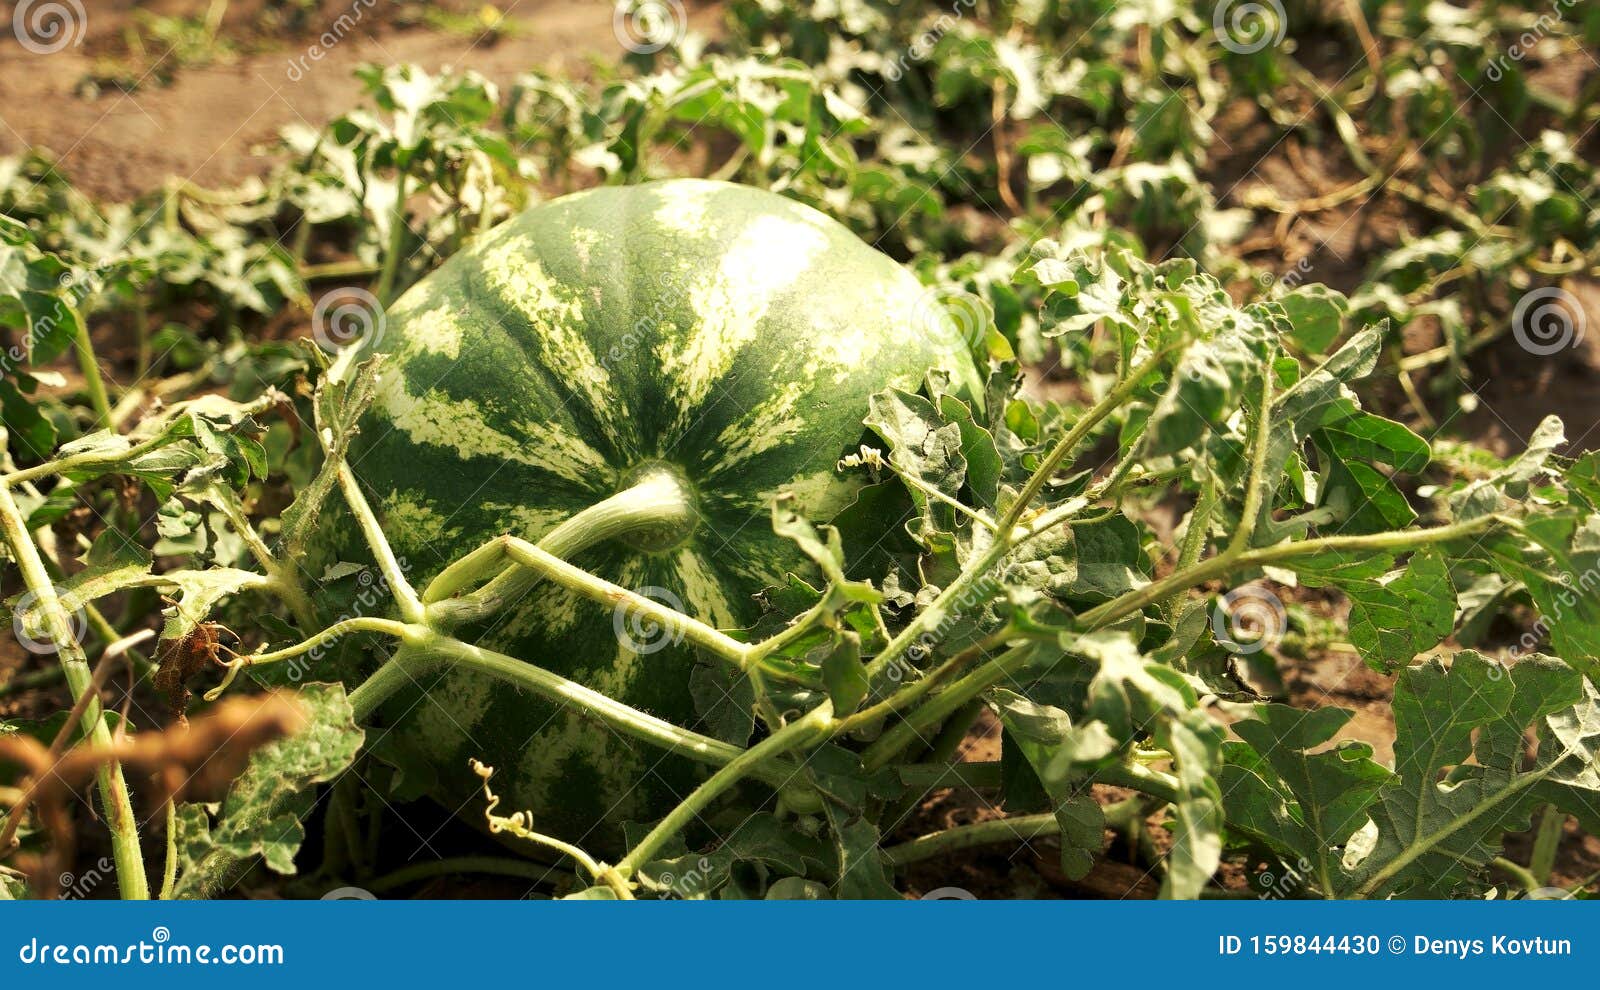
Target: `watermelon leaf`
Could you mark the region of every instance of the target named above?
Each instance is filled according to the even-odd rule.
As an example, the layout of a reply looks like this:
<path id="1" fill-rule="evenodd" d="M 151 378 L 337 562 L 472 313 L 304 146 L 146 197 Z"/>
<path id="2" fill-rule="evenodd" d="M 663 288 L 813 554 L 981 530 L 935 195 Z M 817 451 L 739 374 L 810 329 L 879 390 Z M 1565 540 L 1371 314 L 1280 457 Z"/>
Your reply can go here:
<path id="1" fill-rule="evenodd" d="M 342 685 L 313 683 L 302 686 L 295 696 L 309 716 L 305 730 L 269 744 L 253 754 L 244 773 L 233 783 L 223 801 L 216 805 L 184 804 L 178 808 L 176 841 L 178 846 L 179 877 L 173 893 L 179 897 L 209 897 L 244 863 L 258 855 L 271 870 L 284 875 L 296 873 L 294 857 L 305 837 L 302 821 L 314 805 L 314 785 L 330 781 L 349 768 L 364 743 L 364 733 L 356 724 Z"/>

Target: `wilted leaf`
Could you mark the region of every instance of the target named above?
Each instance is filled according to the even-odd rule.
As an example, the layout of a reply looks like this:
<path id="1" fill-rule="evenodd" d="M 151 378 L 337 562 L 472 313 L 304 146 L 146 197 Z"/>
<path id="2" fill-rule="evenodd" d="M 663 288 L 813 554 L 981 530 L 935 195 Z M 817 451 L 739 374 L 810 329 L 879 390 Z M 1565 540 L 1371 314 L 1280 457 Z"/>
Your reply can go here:
<path id="1" fill-rule="evenodd" d="M 349 766 L 361 749 L 365 734 L 357 725 L 341 684 L 306 684 L 295 695 L 307 714 L 306 729 L 259 749 L 219 806 L 185 805 L 179 808 L 179 876 L 174 896 L 199 897 L 211 894 L 209 887 L 223 877 L 229 868 L 259 855 L 275 873 L 294 874 L 294 857 L 305 837 L 302 819 L 312 806 L 314 785 L 332 780 Z"/>

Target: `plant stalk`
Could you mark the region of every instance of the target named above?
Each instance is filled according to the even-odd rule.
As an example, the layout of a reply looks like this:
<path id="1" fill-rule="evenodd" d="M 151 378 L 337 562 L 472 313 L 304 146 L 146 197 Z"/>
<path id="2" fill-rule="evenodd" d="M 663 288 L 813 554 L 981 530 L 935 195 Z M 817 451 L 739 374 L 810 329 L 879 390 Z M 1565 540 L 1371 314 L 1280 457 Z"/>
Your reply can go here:
<path id="1" fill-rule="evenodd" d="M 998 819 L 950 828 L 886 849 L 884 855 L 890 865 L 897 867 L 980 846 L 1012 842 L 1023 842 L 1058 835 L 1061 827 L 1053 812 Z M 1177 782 L 1169 775 L 1134 764 L 1109 768 L 1096 775 L 1098 781 L 1141 791 L 1168 803 L 1175 803 L 1178 797 Z"/>
<path id="2" fill-rule="evenodd" d="M 576 513 L 539 539 L 536 547 L 545 553 L 564 560 L 604 541 L 639 532 L 686 534 L 697 524 L 691 495 L 674 473 L 665 470 L 649 473 L 636 484 Z M 455 597 L 485 577 L 507 552 L 507 546 L 502 543 L 497 551 L 491 543 L 447 567 L 426 588 L 421 600 L 428 605 L 428 620 L 438 628 L 449 628 L 488 617 L 523 597 L 548 575 L 540 565 L 523 562 L 524 566 L 499 573 L 471 595 Z"/>
<path id="3" fill-rule="evenodd" d="M 317 624 L 316 610 L 294 570 L 296 565 L 291 562 L 287 563 L 272 553 L 256 531 L 234 491 L 214 485 L 212 503 L 220 509 L 270 580 L 273 589 L 289 607 L 296 621 L 305 629 L 315 628 Z"/>
<path id="4" fill-rule="evenodd" d="M 396 198 L 390 221 L 391 225 L 389 240 L 375 289 L 375 294 L 381 305 L 386 308 L 393 302 L 394 288 L 404 246 L 407 229 L 406 213 L 407 177 L 403 170 L 396 177 Z"/>
<path id="5" fill-rule="evenodd" d="M 425 622 L 426 611 L 393 551 L 354 474 L 346 464 L 340 464 L 338 471 L 338 478 L 341 489 L 374 557 L 381 573 L 395 599 L 397 608 L 404 620 L 412 623 Z"/>
<path id="6" fill-rule="evenodd" d="M 385 664 L 349 695 L 356 721 L 365 723 L 389 697 L 447 663 L 487 675 L 559 702 L 575 704 L 620 732 L 707 765 L 724 767 L 748 751 L 691 731 L 625 705 L 591 689 L 519 659 L 472 645 L 418 626 L 410 626 L 404 644 Z M 775 785 L 786 784 L 795 771 L 777 764 L 762 777 Z"/>
<path id="7" fill-rule="evenodd" d="M 1555 806 L 1547 804 L 1543 807 L 1529 861 L 1529 870 L 1537 881 L 1533 887 L 1549 885 L 1551 876 L 1564 832 L 1567 815 Z"/>
<path id="8" fill-rule="evenodd" d="M 111 422 L 111 413 L 109 400 L 103 377 L 95 355 L 87 324 L 80 314 L 74 314 L 77 318 L 77 326 L 73 340 L 74 350 L 84 379 L 86 392 L 95 415 L 95 424 L 97 429 L 109 429 Z"/>
<path id="9" fill-rule="evenodd" d="M 897 755 L 932 728 L 966 705 L 969 701 L 1005 676 L 1025 666 L 1034 656 L 1038 644 L 1030 642 L 1015 646 L 956 681 L 886 732 L 863 752 L 863 767 L 870 773 L 883 768 Z"/>
<path id="10" fill-rule="evenodd" d="M 26 584 L 35 597 L 32 608 L 43 617 L 46 631 L 57 648 L 58 659 L 74 697 L 81 697 L 92 688 L 92 672 L 82 649 L 72 632 L 71 626 L 9 486 L 0 483 L 0 526 Z M 125 900 L 146 900 L 150 896 L 134 812 L 120 764 L 111 761 L 97 771 L 97 782 L 111 839 L 119 890 Z M 82 737 L 93 746 L 109 748 L 113 745 L 110 724 L 97 699 L 90 698 L 82 717 Z"/>
<path id="11" fill-rule="evenodd" d="M 801 717 L 739 755 L 698 787 L 632 849 L 614 868 L 625 879 L 631 877 L 675 836 L 685 828 L 717 797 L 740 780 L 757 772 L 769 761 L 792 750 L 829 737 L 833 722 L 831 702 L 824 701 Z"/>
<path id="12" fill-rule="evenodd" d="M 1072 451 L 1109 415 L 1119 409 L 1150 373 L 1160 366 L 1167 353 L 1165 349 L 1156 353 L 1128 373 L 1101 399 L 1082 415 L 1065 437 L 1055 446 L 1025 484 L 1016 501 L 1002 518 L 999 527 L 1001 534 L 1011 534 L 1032 503 Z"/>
<path id="13" fill-rule="evenodd" d="M 890 866 L 898 868 L 925 860 L 981 846 L 1013 842 L 1023 842 L 1059 835 L 1060 827 L 1054 814 L 1047 813 L 1001 818 L 939 831 L 884 850 L 884 859 Z"/>
<path id="14" fill-rule="evenodd" d="M 1151 604 L 1224 575 L 1233 570 L 1339 550 L 1371 551 L 1404 550 L 1474 535 L 1501 522 L 1496 516 L 1482 516 L 1471 520 L 1413 531 L 1327 537 L 1236 552 L 1227 551 L 1081 614 L 1079 621 L 1085 632 L 1101 628 Z"/>

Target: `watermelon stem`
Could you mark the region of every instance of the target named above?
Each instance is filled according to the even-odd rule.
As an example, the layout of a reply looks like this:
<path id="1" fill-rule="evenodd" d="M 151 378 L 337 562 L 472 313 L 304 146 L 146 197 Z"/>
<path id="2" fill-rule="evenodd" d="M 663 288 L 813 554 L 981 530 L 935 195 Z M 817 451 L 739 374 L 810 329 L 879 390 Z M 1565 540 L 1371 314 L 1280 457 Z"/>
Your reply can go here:
<path id="1" fill-rule="evenodd" d="M 415 623 L 426 622 L 426 611 L 393 551 L 354 474 L 347 464 L 341 463 L 338 470 L 338 478 L 342 492 L 364 535 L 382 575 L 396 601 L 397 610 L 405 621 Z"/>
<path id="2" fill-rule="evenodd" d="M 886 848 L 883 853 L 889 865 L 896 868 L 978 846 L 1025 841 L 1057 835 L 1060 831 L 1060 822 L 1054 811 L 1040 814 L 1009 817 L 954 827 Z M 1170 774 L 1136 764 L 1119 764 L 1098 771 L 1093 777 L 1097 782 L 1135 790 L 1171 804 L 1177 804 L 1181 797 L 1177 779 Z"/>
<path id="3" fill-rule="evenodd" d="M 1003 676 L 1016 673 L 1033 660 L 1037 653 L 1037 643 L 1025 642 L 1008 650 L 956 681 L 886 732 L 863 752 L 862 764 L 871 773 L 886 766 L 906 747 L 919 739 L 926 738 L 927 732 L 963 707 L 968 702 Z"/>
<path id="4" fill-rule="evenodd" d="M 365 682 L 348 695 L 356 722 L 366 722 L 395 693 L 445 664 L 478 672 L 564 704 L 576 705 L 624 733 L 704 764 L 722 768 L 749 752 L 727 743 L 699 734 L 623 704 L 603 694 L 517 658 L 479 647 L 418 626 L 406 626 L 405 644 Z M 773 760 L 756 775 L 776 787 L 792 780 L 799 770 L 790 762 Z"/>
<path id="5" fill-rule="evenodd" d="M 405 236 L 408 231 L 406 200 L 408 194 L 405 169 L 400 169 L 396 176 L 395 201 L 390 219 L 389 242 L 386 250 L 375 291 L 380 304 L 386 308 L 393 302 L 395 282 L 405 244 Z"/>
<path id="6" fill-rule="evenodd" d="M 650 862 L 670 841 L 686 828 L 718 797 L 741 780 L 755 773 L 772 760 L 795 749 L 819 743 L 831 736 L 835 727 L 832 702 L 824 701 L 795 721 L 781 728 L 725 765 L 698 787 L 651 830 L 614 868 L 622 878 L 631 878 L 643 864 Z"/>
<path id="7" fill-rule="evenodd" d="M 303 655 L 350 634 L 366 632 L 392 636 L 404 640 L 424 632 L 421 628 L 390 619 L 372 616 L 357 616 L 342 620 L 291 646 L 270 652 L 238 657 L 224 664 L 227 671 L 220 684 L 203 694 L 206 701 L 214 701 L 231 685 L 240 670 L 248 667 L 268 665 Z"/>
<path id="8" fill-rule="evenodd" d="M 1148 606 L 1235 571 L 1288 559 L 1341 550 L 1410 550 L 1418 546 L 1457 540 L 1512 522 L 1494 514 L 1422 530 L 1329 537 L 1245 550 L 1230 550 L 1127 593 L 1077 616 L 1078 625 L 1084 634 L 1095 632 Z M 863 753 L 863 764 L 870 772 L 884 767 L 907 746 L 965 702 L 1025 666 L 1028 658 L 1017 653 L 1032 647 L 1026 643 L 994 658 L 955 682 L 878 739 Z"/>
<path id="9" fill-rule="evenodd" d="M 74 312 L 76 327 L 72 343 L 84 380 L 85 391 L 94 414 L 95 427 L 108 430 L 111 426 L 111 414 L 105 382 L 95 354 L 87 323 L 84 317 Z"/>
<path id="10" fill-rule="evenodd" d="M 1108 415 L 1121 408 L 1149 375 L 1158 368 L 1174 348 L 1170 346 L 1158 351 L 1126 375 L 1093 406 L 1083 414 L 1068 433 L 1051 451 L 1025 484 L 1017 499 L 1001 520 L 1000 529 L 1007 542 L 1029 507 L 1065 460 Z"/>
<path id="11" fill-rule="evenodd" d="M 648 540 L 652 546 L 665 548 L 679 544 L 694 531 L 699 519 L 692 492 L 679 472 L 662 467 L 640 472 L 631 486 L 571 516 L 540 539 L 536 549 L 562 561 L 605 541 L 624 536 Z M 509 568 L 503 566 L 512 545 L 498 539 L 466 555 L 442 571 L 425 589 L 422 598 L 430 625 L 444 630 L 489 617 L 522 598 L 547 575 L 542 565 L 519 560 Z M 460 593 L 488 579 L 470 596 Z M 527 549 L 534 546 L 519 540 Z"/>
<path id="12" fill-rule="evenodd" d="M 1001 517 L 994 543 L 971 565 L 962 571 L 927 608 L 902 630 L 868 666 L 868 677 L 875 677 L 900 662 L 913 647 L 929 648 L 959 614 L 987 601 L 986 586 L 990 574 L 1015 548 L 1061 522 L 1069 520 L 1093 503 L 1086 497 L 1075 498 L 1042 514 L 1025 527 L 1020 524 L 1057 470 L 1106 418 L 1119 409 L 1174 349 L 1170 346 L 1157 351 L 1122 377 L 1104 396 L 1082 414 L 1031 475 L 1015 501 Z M 865 753 L 867 767 L 875 769 L 886 765 L 903 749 L 918 738 L 917 731 L 942 721 L 1014 664 L 1024 664 L 1033 652 L 1032 644 L 1024 644 L 1006 652 L 961 679 L 881 737 Z"/>
<path id="13" fill-rule="evenodd" d="M 25 519 L 8 485 L 0 482 L 0 529 L 33 599 L 30 611 L 40 617 L 45 634 L 54 647 L 74 699 L 89 696 L 81 717 L 81 735 L 91 746 L 110 748 L 113 739 L 109 718 L 100 706 L 93 676 L 79 637 L 75 633 L 56 586 L 32 538 Z M 147 900 L 149 892 L 136 818 L 121 765 L 113 759 L 97 769 L 97 784 L 111 841 L 118 887 L 124 899 Z M 5 444 L 4 431 L 0 429 L 0 452 Z"/>
<path id="14" fill-rule="evenodd" d="M 1135 368 L 1075 422 L 1071 430 L 1051 451 L 1025 484 L 1015 503 L 1009 508 L 1000 521 L 996 539 L 975 564 L 966 569 L 950 583 L 936 600 L 900 632 L 868 666 L 869 677 L 874 677 L 900 661 L 911 648 L 936 635 L 952 613 L 958 614 L 969 605 L 968 598 L 993 569 L 1018 545 L 1049 528 L 1056 520 L 1054 511 L 1040 518 L 1032 528 L 1019 530 L 1019 525 L 1028 509 L 1063 462 L 1105 418 L 1121 407 L 1140 384 L 1166 357 L 1169 349 L 1163 349 Z M 1063 517 L 1079 512 L 1089 504 L 1086 499 L 1077 499 L 1062 507 Z"/>
<path id="15" fill-rule="evenodd" d="M 900 868 L 922 861 L 980 846 L 1008 843 L 1026 843 L 1033 840 L 1060 835 L 1060 825 L 1053 811 L 1029 815 L 1010 816 L 938 831 L 883 850 L 884 861 L 892 868 Z"/>
<path id="16" fill-rule="evenodd" d="M 752 646 L 736 640 L 715 628 L 645 596 L 609 582 L 569 563 L 540 547 L 513 537 L 504 537 L 508 555 L 539 578 L 546 577 L 567 588 L 588 597 L 641 616 L 664 627 L 676 635 L 743 670 L 752 664 Z M 774 668 L 771 673 L 781 673 Z"/>
<path id="17" fill-rule="evenodd" d="M 258 533 L 246 513 L 238 495 L 233 489 L 221 484 L 214 484 L 209 491 L 210 502 L 220 510 L 243 543 L 265 572 L 273 590 L 289 608 L 297 622 L 304 629 L 316 628 L 318 624 L 316 609 L 300 580 L 295 564 L 275 555 Z"/>

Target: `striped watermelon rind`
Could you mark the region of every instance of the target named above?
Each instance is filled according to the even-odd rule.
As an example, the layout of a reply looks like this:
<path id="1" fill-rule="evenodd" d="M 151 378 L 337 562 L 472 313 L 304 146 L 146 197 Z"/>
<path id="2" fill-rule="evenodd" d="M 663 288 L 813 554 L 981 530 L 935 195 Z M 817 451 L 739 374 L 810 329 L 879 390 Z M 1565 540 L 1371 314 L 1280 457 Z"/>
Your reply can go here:
<path id="1" fill-rule="evenodd" d="M 927 293 L 911 275 L 823 214 L 775 193 L 698 179 L 579 192 L 532 208 L 453 257 L 394 304 L 374 348 L 390 356 L 349 457 L 414 585 L 421 586 L 449 562 L 504 531 L 533 540 L 652 470 L 674 472 L 692 491 L 698 523 L 691 532 L 613 540 L 578 553 L 573 562 L 620 585 L 649 594 L 721 628 L 747 627 L 758 615 L 755 593 L 809 567 L 793 544 L 771 532 L 770 505 L 783 492 L 810 518 L 827 519 L 851 501 L 860 483 L 836 470 L 837 460 L 860 442 L 869 395 L 887 387 L 916 388 L 930 368 L 944 367 L 969 391 L 980 392 L 968 345 L 951 322 L 927 319 Z M 602 848 L 614 842 L 621 820 L 651 820 L 691 789 L 699 771 L 575 712 L 472 672 L 446 671 L 388 705 L 398 749 L 426 756 L 445 802 L 465 809 L 479 791 L 467 761 L 474 756 L 498 768 L 495 785 L 509 807 L 530 809 L 539 830 Z M 686 645 L 644 642 L 605 608 L 546 583 L 462 637 L 532 662 L 662 718 L 694 728 L 690 675 L 697 658 Z"/>

